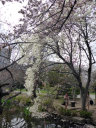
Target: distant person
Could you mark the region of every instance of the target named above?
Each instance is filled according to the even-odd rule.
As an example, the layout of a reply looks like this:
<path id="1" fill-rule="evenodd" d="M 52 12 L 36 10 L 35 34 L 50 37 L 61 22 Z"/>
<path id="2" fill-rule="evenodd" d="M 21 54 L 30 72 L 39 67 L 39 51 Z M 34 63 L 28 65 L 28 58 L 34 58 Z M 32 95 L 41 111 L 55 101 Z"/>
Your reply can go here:
<path id="1" fill-rule="evenodd" d="M 65 105 L 65 109 L 67 109 L 69 101 L 69 97 L 67 93 L 66 93 L 64 97 Z"/>

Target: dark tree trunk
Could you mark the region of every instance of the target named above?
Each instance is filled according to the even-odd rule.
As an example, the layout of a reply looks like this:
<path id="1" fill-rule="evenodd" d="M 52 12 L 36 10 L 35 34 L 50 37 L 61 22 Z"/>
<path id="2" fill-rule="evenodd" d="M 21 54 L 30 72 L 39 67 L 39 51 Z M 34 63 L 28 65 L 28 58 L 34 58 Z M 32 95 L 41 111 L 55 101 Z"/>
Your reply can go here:
<path id="1" fill-rule="evenodd" d="M 83 88 L 81 90 L 81 106 L 82 110 L 86 110 L 86 98 L 84 96 L 84 92 L 85 92 Z"/>
<path id="2" fill-rule="evenodd" d="M 37 83 L 34 83 L 33 91 L 32 92 L 33 98 L 36 98 L 37 97 L 36 93 Z"/>
<path id="3" fill-rule="evenodd" d="M 86 106 L 88 93 L 88 88 L 84 89 L 82 86 L 81 91 L 81 103 L 82 107 L 81 105 L 82 110 L 86 110 Z"/>
<path id="4" fill-rule="evenodd" d="M 32 93 L 34 98 L 36 98 L 37 97 L 35 88 Z"/>

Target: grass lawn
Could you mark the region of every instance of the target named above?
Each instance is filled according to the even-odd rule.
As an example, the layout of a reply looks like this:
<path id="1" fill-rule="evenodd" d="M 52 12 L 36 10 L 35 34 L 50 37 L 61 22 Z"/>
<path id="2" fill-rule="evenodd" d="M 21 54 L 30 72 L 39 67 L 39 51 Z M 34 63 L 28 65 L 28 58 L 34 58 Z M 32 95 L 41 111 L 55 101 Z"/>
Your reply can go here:
<path id="1" fill-rule="evenodd" d="M 15 91 L 27 92 L 26 91 L 25 87 L 24 89 L 16 89 Z"/>
<path id="2" fill-rule="evenodd" d="M 91 95 L 95 95 L 95 92 L 90 92 Z"/>
<path id="3" fill-rule="evenodd" d="M 44 89 L 40 90 L 40 93 L 47 94 L 49 92 L 46 90 L 42 90 Z"/>

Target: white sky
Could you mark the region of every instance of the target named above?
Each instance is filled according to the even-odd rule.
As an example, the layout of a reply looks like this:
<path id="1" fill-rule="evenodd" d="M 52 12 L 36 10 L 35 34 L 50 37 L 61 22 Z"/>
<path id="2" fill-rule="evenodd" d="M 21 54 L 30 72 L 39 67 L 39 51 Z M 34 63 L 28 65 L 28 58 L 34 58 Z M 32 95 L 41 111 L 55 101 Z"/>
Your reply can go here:
<path id="1" fill-rule="evenodd" d="M 23 3 L 15 2 L 6 2 L 3 6 L 1 2 L 0 3 L 0 11 L 1 9 L 0 14 L 0 32 L 3 33 L 8 33 L 8 31 L 12 31 L 11 32 L 13 31 L 13 27 L 19 23 L 20 23 L 19 20 L 21 18 L 23 18 L 22 14 L 18 13 L 18 11 L 22 8 L 24 7 L 22 6 L 26 6 L 26 5 L 28 1 L 29 0 L 25 0 Z M 17 55 L 17 53 L 15 49 L 14 54 L 12 54 L 12 59 L 16 59 L 15 58 Z"/>
<path id="2" fill-rule="evenodd" d="M 24 0 L 24 2 L 23 3 L 15 2 L 5 2 L 4 6 L 0 1 L 0 11 L 1 9 L 0 14 L 0 32 L 4 33 L 8 33 L 8 30 L 10 32 L 11 31 L 12 32 L 13 31 L 13 27 L 21 22 L 18 21 L 20 20 L 18 19 L 23 18 L 22 14 L 18 13 L 18 10 L 19 12 L 22 7 L 23 9 L 23 6 L 26 6 L 28 2 L 28 0 Z M 14 52 L 14 57 L 11 58 L 15 58 L 17 56 L 17 52 Z M 44 2 L 48 0 L 42 0 Z"/>
<path id="3" fill-rule="evenodd" d="M 18 12 L 21 8 L 27 4 L 27 0 L 26 0 L 22 3 L 16 2 L 6 2 L 3 6 L 1 2 L 0 3 L 0 11 L 1 9 L 0 14 L 0 31 L 5 32 L 9 30 L 12 30 L 12 27 L 19 23 L 19 19 L 23 17 L 22 14 L 19 13 L 18 15 Z"/>
<path id="4" fill-rule="evenodd" d="M 24 0 L 24 2 L 23 3 L 15 2 L 5 2 L 5 3 L 3 6 L 1 2 L 0 3 L 0 31 L 4 32 L 5 34 L 6 30 L 9 31 L 9 30 L 12 31 L 13 26 L 17 25 L 19 23 L 19 19 L 23 17 L 22 14 L 18 13 L 18 11 L 22 8 L 24 7 L 22 6 L 26 6 L 28 2 L 28 0 Z M 47 0 L 42 0 L 42 2 L 45 2 L 49 0 Z"/>

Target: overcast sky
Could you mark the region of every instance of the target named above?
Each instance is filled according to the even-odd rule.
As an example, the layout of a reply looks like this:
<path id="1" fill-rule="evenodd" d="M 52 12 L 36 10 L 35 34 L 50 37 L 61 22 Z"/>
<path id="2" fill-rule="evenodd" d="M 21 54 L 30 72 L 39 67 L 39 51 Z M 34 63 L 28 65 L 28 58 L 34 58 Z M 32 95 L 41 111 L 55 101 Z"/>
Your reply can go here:
<path id="1" fill-rule="evenodd" d="M 24 2 L 23 3 L 15 2 L 5 2 L 4 6 L 0 1 L 0 11 L 1 9 L 0 14 L 0 31 L 1 33 L 5 33 L 12 32 L 13 31 L 13 27 L 21 22 L 19 22 L 19 19 L 24 17 L 23 16 L 23 15 L 17 12 L 21 10 L 20 9 L 27 5 L 28 1 L 29 0 L 24 0 Z M 13 58 L 17 55 L 17 52 L 13 52 L 15 53 L 13 54 L 12 53 L 12 58 Z M 47 0 L 42 0 L 44 2 Z M 14 55 L 14 57 L 13 56 Z"/>
<path id="2" fill-rule="evenodd" d="M 22 7 L 23 9 L 23 5 L 24 7 L 27 3 L 27 0 L 26 0 L 22 3 L 16 2 L 6 2 L 3 6 L 0 1 L 0 11 L 1 9 L 0 14 L 0 31 L 4 32 L 4 33 L 9 31 L 10 30 L 11 31 L 13 27 L 14 26 L 19 23 L 19 19 L 23 17 L 22 14 L 18 13 L 18 12 Z"/>
<path id="3" fill-rule="evenodd" d="M 0 11 L 1 9 L 0 14 L 0 31 L 1 33 L 5 33 L 12 32 L 13 31 L 13 27 L 18 24 L 19 24 L 19 19 L 23 17 L 22 14 L 18 13 L 18 11 L 22 8 L 24 7 L 22 6 L 26 6 L 27 2 L 27 0 L 26 0 L 22 3 L 16 2 L 6 2 L 3 6 L 1 2 L 0 3 Z M 14 59 L 17 55 L 18 52 L 15 51 L 17 50 L 13 51 L 15 53 L 13 54 L 12 55 L 11 59 Z"/>

